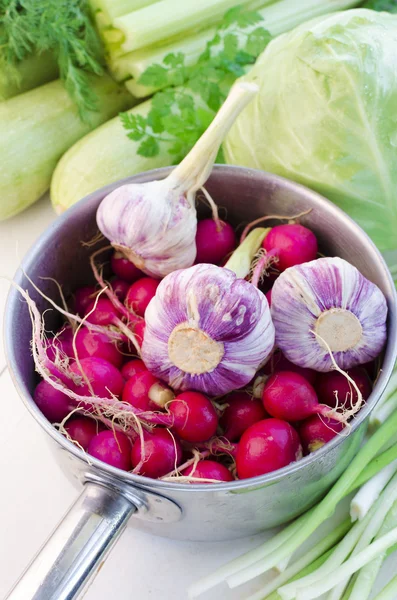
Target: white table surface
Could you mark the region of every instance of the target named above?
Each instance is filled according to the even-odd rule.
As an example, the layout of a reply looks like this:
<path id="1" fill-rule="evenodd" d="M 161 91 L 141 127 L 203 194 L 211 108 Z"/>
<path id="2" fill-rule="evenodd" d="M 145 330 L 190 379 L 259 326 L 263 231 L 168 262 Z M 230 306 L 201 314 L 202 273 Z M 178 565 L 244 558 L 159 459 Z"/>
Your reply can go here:
<path id="1" fill-rule="evenodd" d="M 20 573 L 62 517 L 77 494 L 76 490 L 57 465 L 51 453 L 44 434 L 25 409 L 13 386 L 5 364 L 4 350 L 0 345 L 0 397 L 1 405 L 0 464 L 1 481 L 0 508 L 0 598 L 3 598 Z M 197 543 L 168 540 L 142 533 L 128 527 L 85 596 L 85 600 L 151 600 L 185 600 L 187 586 L 198 578 L 264 540 L 269 533 L 236 541 L 220 543 Z M 55 217 L 47 197 L 22 214 L 0 225 L 0 276 L 12 277 L 22 257 L 38 236 Z M 262 582 L 256 579 L 250 586 L 231 591 L 224 585 L 202 596 L 203 600 L 242 600 Z M 397 570 L 397 558 L 394 554 L 386 561 L 376 586 L 378 591 Z M 0 330 L 2 329 L 5 300 L 9 284 L 0 278 Z"/>

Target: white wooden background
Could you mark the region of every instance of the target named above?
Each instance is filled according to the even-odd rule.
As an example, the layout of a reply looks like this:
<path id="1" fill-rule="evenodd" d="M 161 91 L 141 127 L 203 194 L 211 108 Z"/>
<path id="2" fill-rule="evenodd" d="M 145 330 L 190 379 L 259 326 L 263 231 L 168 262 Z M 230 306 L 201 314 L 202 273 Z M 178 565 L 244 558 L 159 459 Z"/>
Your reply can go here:
<path id="1" fill-rule="evenodd" d="M 27 412 L 13 387 L 5 362 L 4 349 L 0 344 L 0 400 L 1 404 L 0 439 L 0 470 L 1 482 L 0 505 L 0 598 L 3 598 L 25 566 L 53 529 L 77 495 L 76 490 L 64 475 L 53 458 L 43 432 Z M 151 600 L 185 600 L 187 586 L 201 576 L 266 539 L 269 533 L 242 540 L 222 543 L 187 543 L 159 538 L 128 528 L 125 532 L 85 596 L 86 600 Z M 55 217 L 48 199 L 44 198 L 22 214 L 0 225 L 0 276 L 12 277 L 22 257 L 39 235 Z M 262 582 L 257 580 L 250 586 L 229 591 L 226 586 L 221 586 L 203 596 L 203 600 L 242 600 Z M 397 571 L 397 559 L 392 555 L 382 570 L 377 590 Z M 0 333 L 2 329 L 5 302 L 8 289 L 8 282 L 0 278 Z"/>

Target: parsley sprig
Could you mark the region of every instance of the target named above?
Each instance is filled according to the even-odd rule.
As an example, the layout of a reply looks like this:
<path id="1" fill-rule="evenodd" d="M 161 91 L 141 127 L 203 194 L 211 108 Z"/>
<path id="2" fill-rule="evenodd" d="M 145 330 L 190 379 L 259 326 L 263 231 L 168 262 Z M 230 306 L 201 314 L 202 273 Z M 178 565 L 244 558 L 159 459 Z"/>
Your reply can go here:
<path id="1" fill-rule="evenodd" d="M 254 27 L 263 19 L 257 12 L 244 10 L 241 6 L 235 6 L 226 13 L 213 38 L 208 44 L 195 65 L 187 65 L 185 55 L 181 52 L 167 54 L 161 64 L 151 65 L 141 76 L 137 83 L 147 86 L 166 88 L 154 94 L 150 111 L 147 116 L 122 113 L 120 117 L 129 138 L 140 142 L 137 153 L 146 157 L 155 157 L 160 151 L 160 142 L 166 143 L 168 152 L 173 158 L 173 163 L 178 163 L 184 157 L 208 126 L 225 98 L 234 80 L 244 74 L 247 66 L 252 65 L 271 39 L 270 33 L 261 26 Z M 220 154 L 218 161 L 223 160 Z"/>
<path id="2" fill-rule="evenodd" d="M 46 51 L 53 52 L 57 59 L 60 75 L 68 92 L 75 102 L 83 119 L 88 118 L 88 111 L 97 110 L 97 99 L 91 88 L 87 73 L 102 74 L 102 51 L 100 42 L 90 18 L 87 0 L 0 0 L 0 62 L 9 72 L 11 77 L 16 75 L 15 64 L 33 54 L 39 54 Z"/>

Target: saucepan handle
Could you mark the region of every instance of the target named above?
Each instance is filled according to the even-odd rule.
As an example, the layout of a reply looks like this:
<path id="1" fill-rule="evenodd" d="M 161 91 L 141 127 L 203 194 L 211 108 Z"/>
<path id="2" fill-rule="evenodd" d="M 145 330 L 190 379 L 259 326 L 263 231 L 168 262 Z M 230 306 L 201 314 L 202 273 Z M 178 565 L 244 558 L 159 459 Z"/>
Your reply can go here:
<path id="1" fill-rule="evenodd" d="M 5 600 L 71 600 L 80 597 L 89 583 L 99 570 L 108 554 L 125 528 L 130 517 L 137 509 L 133 502 L 114 489 L 98 483 L 87 482 L 81 494 L 8 595 Z"/>

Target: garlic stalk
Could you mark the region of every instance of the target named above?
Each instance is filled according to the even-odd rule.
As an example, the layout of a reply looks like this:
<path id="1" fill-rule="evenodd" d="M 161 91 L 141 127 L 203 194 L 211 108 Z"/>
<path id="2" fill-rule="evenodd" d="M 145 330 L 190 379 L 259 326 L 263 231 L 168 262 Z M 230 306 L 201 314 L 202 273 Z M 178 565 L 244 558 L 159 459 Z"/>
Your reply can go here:
<path id="1" fill-rule="evenodd" d="M 189 153 L 166 179 L 122 185 L 105 197 L 97 210 L 97 224 L 103 235 L 109 239 L 114 248 L 120 251 L 140 269 L 150 276 L 161 278 L 175 270 L 192 266 L 196 256 L 196 247 L 195 240 L 197 221 L 195 202 L 195 192 L 202 187 L 209 176 L 222 141 L 238 115 L 257 92 L 258 88 L 254 83 L 240 82 L 234 85 L 223 105 L 208 128 Z"/>
<path id="2" fill-rule="evenodd" d="M 279 276 L 272 289 L 272 316 L 276 332 L 276 344 L 290 361 L 300 366 L 324 372 L 333 370 L 332 354 L 338 366 L 342 369 L 347 369 L 370 361 L 377 357 L 382 349 L 386 340 L 386 328 L 387 306 L 384 295 L 378 287 L 367 279 L 351 264 L 340 258 L 326 257 L 289 268 Z"/>
<path id="3" fill-rule="evenodd" d="M 156 294 L 147 307 L 145 315 L 146 326 L 142 352 L 142 357 L 148 369 L 155 375 L 164 380 L 177 390 L 197 390 L 216 397 L 247 385 L 272 351 L 274 343 L 274 329 L 266 297 L 250 283 L 237 277 L 231 270 L 208 264 L 199 264 L 187 269 L 175 271 L 164 278 L 157 289 Z"/>

